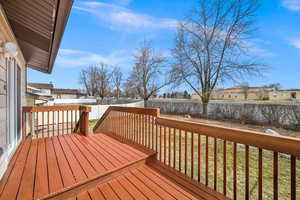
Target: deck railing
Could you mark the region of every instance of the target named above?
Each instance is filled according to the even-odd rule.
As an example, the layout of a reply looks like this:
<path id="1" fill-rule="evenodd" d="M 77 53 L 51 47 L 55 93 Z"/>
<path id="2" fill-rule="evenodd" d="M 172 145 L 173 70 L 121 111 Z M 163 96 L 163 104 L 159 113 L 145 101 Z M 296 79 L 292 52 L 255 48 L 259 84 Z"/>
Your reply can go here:
<path id="1" fill-rule="evenodd" d="M 72 133 L 79 132 L 85 135 L 89 134 L 89 129 L 88 125 L 89 121 L 88 117 L 91 110 L 91 108 L 87 106 L 75 105 L 68 105 L 64 106 L 41 106 L 23 107 L 22 124 L 22 134 L 24 138 L 29 135 L 33 138 L 42 138 Z"/>
<path id="2" fill-rule="evenodd" d="M 102 132 L 111 134 L 120 138 L 125 141 L 133 142 L 152 150 L 157 153 L 157 160 L 173 169 L 178 171 L 195 181 L 200 182 L 232 199 L 289 199 L 296 200 L 296 196 L 300 198 L 300 163 L 298 160 L 300 156 L 300 139 L 289 137 L 271 135 L 258 132 L 209 125 L 171 119 L 160 117 L 158 109 L 129 108 L 119 107 L 110 107 L 98 122 L 94 128 L 94 132 Z"/>

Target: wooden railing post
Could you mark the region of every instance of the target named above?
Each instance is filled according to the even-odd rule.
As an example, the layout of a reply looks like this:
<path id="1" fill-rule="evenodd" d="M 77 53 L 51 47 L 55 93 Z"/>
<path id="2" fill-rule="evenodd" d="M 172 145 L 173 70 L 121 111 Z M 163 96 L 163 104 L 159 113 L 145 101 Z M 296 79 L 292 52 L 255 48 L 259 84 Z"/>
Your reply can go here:
<path id="1" fill-rule="evenodd" d="M 90 135 L 89 134 L 89 112 L 91 112 L 91 107 L 85 106 L 80 106 L 81 115 L 80 128 L 80 133 L 86 136 Z"/>

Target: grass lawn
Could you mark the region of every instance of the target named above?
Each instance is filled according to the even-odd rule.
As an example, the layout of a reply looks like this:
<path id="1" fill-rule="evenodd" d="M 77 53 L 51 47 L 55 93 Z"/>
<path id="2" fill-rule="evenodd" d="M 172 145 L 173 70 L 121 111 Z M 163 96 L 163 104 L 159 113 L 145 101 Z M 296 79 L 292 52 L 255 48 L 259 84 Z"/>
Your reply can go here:
<path id="1" fill-rule="evenodd" d="M 184 143 L 185 139 L 185 132 L 181 131 L 181 169 L 179 169 L 179 147 L 180 133 L 177 129 L 175 133 L 176 137 L 176 143 L 174 143 L 174 129 L 171 129 L 171 136 L 169 142 L 169 128 L 166 128 L 166 137 L 164 134 L 165 131 L 163 127 L 161 136 L 162 146 L 162 153 L 158 148 L 158 157 L 161 153 L 161 158 L 162 162 L 166 161 L 167 165 L 170 159 L 171 166 L 173 167 L 174 151 L 174 144 L 176 144 L 175 149 L 176 155 L 175 168 L 183 173 L 184 173 L 185 161 L 184 157 L 185 153 L 185 147 Z M 198 134 L 194 134 L 194 143 L 193 147 L 194 151 L 194 163 L 191 163 L 192 140 L 191 133 L 187 132 L 187 175 L 191 177 L 191 172 L 192 164 L 194 167 L 194 174 L 193 179 L 198 180 L 198 173 L 200 170 L 200 182 L 205 184 L 205 173 L 206 165 L 205 161 L 206 155 L 206 136 L 200 136 L 200 155 L 198 155 Z M 279 199 L 290 199 L 290 159 L 280 155 L 278 159 L 279 167 L 278 179 Z M 273 199 L 273 152 L 265 150 L 263 152 L 263 199 Z M 249 147 L 249 165 L 250 169 L 249 174 L 249 181 L 250 199 L 258 199 L 258 149 L 253 147 Z M 238 199 L 244 199 L 245 193 L 245 147 L 242 145 L 237 145 L 237 191 Z M 231 142 L 227 142 L 226 149 L 227 163 L 226 168 L 227 196 L 232 198 L 233 190 L 233 145 Z M 216 140 L 217 148 L 217 159 L 217 191 L 223 193 L 223 153 L 224 142 L 221 140 Z M 209 159 L 208 166 L 208 183 L 209 187 L 214 188 L 214 138 L 208 138 L 208 155 Z M 300 197 L 300 162 L 298 159 L 297 164 L 297 197 Z M 96 120 L 90 122 L 90 128 L 92 129 L 96 122 Z M 183 117 L 177 116 L 166 116 L 169 117 L 179 119 L 183 119 Z M 166 144 L 166 152 L 163 151 L 165 142 Z M 200 168 L 198 168 L 198 159 L 200 159 Z M 188 119 L 194 121 L 196 119 Z M 170 154 L 169 158 L 169 151 L 171 148 Z M 149 134 L 152 135 L 152 130 Z M 153 132 L 156 136 L 156 131 Z M 158 137 L 158 142 L 161 140 Z"/>

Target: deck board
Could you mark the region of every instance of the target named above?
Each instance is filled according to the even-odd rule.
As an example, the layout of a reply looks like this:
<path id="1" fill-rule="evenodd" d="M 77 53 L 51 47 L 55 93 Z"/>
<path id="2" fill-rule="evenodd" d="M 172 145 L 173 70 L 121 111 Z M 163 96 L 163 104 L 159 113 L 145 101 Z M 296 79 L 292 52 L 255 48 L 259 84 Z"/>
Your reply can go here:
<path id="1" fill-rule="evenodd" d="M 49 191 L 51 193 L 60 190 L 63 188 L 63 183 L 61 173 L 58 166 L 58 162 L 57 157 L 55 154 L 54 147 L 52 142 L 52 138 L 47 138 L 45 139 L 46 145 L 47 162 L 48 172 Z"/>
<path id="2" fill-rule="evenodd" d="M 46 151 L 45 140 L 39 140 L 38 143 L 38 147 L 37 164 L 35 178 L 34 199 L 35 198 L 39 198 L 43 196 L 48 194 L 49 192 L 48 177 L 47 164 Z"/>
<path id="3" fill-rule="evenodd" d="M 2 193 L 1 194 L 1 199 L 15 199 L 17 195 L 18 189 L 19 191 L 19 186 L 22 178 L 23 170 L 24 169 L 27 158 L 28 153 L 30 148 L 31 141 L 30 140 L 26 140 L 23 145 L 22 152 L 23 153 L 20 153 L 17 159 L 13 169 L 12 169 L 4 188 Z"/>
<path id="4" fill-rule="evenodd" d="M 186 199 L 190 200 L 201 199 L 205 199 L 191 194 L 190 194 L 174 183 L 158 174 L 155 170 L 145 164 L 144 166 L 134 169 L 111 180 L 107 182 L 101 183 L 92 190 L 99 188 L 103 196 L 107 199 L 155 199 L 161 199 L 165 200 L 176 199 Z M 154 176 L 159 179 L 163 180 L 163 186 L 161 181 L 156 182 L 149 178 L 150 176 Z M 146 174 L 147 171 L 147 175 L 142 175 L 142 172 Z M 213 198 L 207 198 L 210 199 L 215 199 Z"/>
<path id="5" fill-rule="evenodd" d="M 56 155 L 58 163 L 58 164 L 61 174 L 64 187 L 67 187 L 72 185 L 76 183 L 73 173 L 65 155 L 63 152 L 63 151 L 57 137 L 53 137 L 52 139 Z"/>
<path id="6" fill-rule="evenodd" d="M 87 176 L 77 160 L 73 154 L 71 150 L 67 144 L 63 137 L 58 137 L 58 141 L 59 140 L 65 156 L 68 161 L 68 162 L 70 165 L 70 167 L 75 177 L 75 180 L 78 182 L 82 181 L 88 178 L 87 177 Z"/>
<path id="7" fill-rule="evenodd" d="M 38 140 L 33 140 L 31 143 L 31 144 L 27 159 L 24 169 L 20 185 L 20 188 L 18 194 L 17 199 L 32 199 L 33 197 L 34 186 L 35 178 L 36 163 L 37 155 Z"/>
<path id="8" fill-rule="evenodd" d="M 76 134 L 70 134 L 40 139 L 27 139 L 22 142 L 12 159 L 5 174 L 0 182 L 0 200 L 7 200 L 22 199 L 27 200 L 42 198 L 46 197 L 51 199 L 53 195 L 63 197 L 60 199 L 81 200 L 124 199 L 180 199 L 184 200 L 191 199 L 220 199 L 218 195 L 212 195 L 211 191 L 206 192 L 203 187 L 198 188 L 193 184 L 186 186 L 184 181 L 173 181 L 169 171 L 162 173 L 163 167 L 145 163 L 145 159 L 153 154 L 130 146 L 104 134 L 97 134 L 87 137 Z M 92 185 L 90 181 L 103 176 L 108 178 L 99 178 Z M 108 175 L 113 172 L 115 174 Z"/>

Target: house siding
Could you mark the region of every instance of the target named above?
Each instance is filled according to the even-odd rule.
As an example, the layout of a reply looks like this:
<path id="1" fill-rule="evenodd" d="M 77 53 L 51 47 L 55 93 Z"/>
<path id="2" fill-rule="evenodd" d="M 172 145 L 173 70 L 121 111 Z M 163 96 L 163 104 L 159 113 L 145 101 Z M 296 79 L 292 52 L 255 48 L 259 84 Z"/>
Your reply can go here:
<path id="1" fill-rule="evenodd" d="M 1 151 L 0 149 L 0 154 L 2 154 L 6 145 L 7 138 L 6 137 L 7 126 L 6 124 L 7 118 L 6 120 L 7 107 L 6 100 L 7 96 L 6 89 L 6 70 L 5 59 L 3 55 L 1 56 L 0 54 L 0 145 Z"/>
<path id="2" fill-rule="evenodd" d="M 0 178 L 5 170 L 9 161 L 17 147 L 20 140 L 20 136 L 18 141 L 14 140 L 12 145 L 8 149 L 8 140 L 9 136 L 13 133 L 9 133 L 8 126 L 8 116 L 9 112 L 7 98 L 10 89 L 8 86 L 8 77 L 7 79 L 8 69 L 7 60 L 9 59 L 19 67 L 20 71 L 20 85 L 21 83 L 20 92 L 20 103 L 21 107 L 26 105 L 25 93 L 26 89 L 26 63 L 22 52 L 19 47 L 15 36 L 8 21 L 4 11 L 0 4 L 0 57 Z M 17 45 L 17 55 L 11 55 L 5 50 L 4 45 L 7 42 L 11 42 Z"/>

